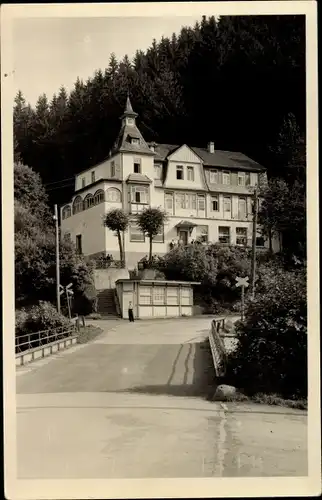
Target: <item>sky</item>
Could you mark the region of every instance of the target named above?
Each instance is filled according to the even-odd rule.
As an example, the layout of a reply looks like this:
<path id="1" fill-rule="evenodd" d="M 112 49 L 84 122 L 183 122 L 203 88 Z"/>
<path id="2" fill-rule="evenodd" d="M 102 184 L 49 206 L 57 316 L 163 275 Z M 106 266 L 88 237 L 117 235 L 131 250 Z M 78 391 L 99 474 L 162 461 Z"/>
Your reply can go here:
<path id="1" fill-rule="evenodd" d="M 62 84 L 70 91 L 78 76 L 85 81 L 98 69 L 104 70 L 108 65 L 111 52 L 116 54 L 117 59 L 121 59 L 126 54 L 132 58 L 137 49 L 146 50 L 154 38 L 158 41 L 164 36 L 171 37 L 173 32 L 179 33 L 182 26 L 192 26 L 202 17 L 196 15 L 187 17 L 134 17 L 66 18 L 62 17 L 52 18 L 35 18 L 15 19 L 13 26 L 13 62 L 14 76 L 13 81 L 15 93 L 21 89 L 27 101 L 34 105 L 39 95 L 45 92 L 49 100 Z"/>

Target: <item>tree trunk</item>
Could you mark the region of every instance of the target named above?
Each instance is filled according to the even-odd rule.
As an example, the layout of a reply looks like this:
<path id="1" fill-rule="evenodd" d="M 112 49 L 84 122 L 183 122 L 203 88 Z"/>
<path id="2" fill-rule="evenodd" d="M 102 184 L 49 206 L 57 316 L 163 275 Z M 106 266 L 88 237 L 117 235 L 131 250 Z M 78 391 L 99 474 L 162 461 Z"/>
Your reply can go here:
<path id="1" fill-rule="evenodd" d="M 270 254 L 273 254 L 272 236 L 272 231 L 270 227 L 268 235 L 269 239 L 269 250 Z"/>
<path id="2" fill-rule="evenodd" d="M 150 236 L 149 237 L 149 263 L 151 266 L 152 262 L 152 237 L 153 239 L 152 235 Z"/>
<path id="3" fill-rule="evenodd" d="M 119 243 L 120 257 L 121 264 L 123 267 L 124 260 L 123 249 L 122 240 L 121 236 L 120 231 L 117 231 L 118 243 Z"/>

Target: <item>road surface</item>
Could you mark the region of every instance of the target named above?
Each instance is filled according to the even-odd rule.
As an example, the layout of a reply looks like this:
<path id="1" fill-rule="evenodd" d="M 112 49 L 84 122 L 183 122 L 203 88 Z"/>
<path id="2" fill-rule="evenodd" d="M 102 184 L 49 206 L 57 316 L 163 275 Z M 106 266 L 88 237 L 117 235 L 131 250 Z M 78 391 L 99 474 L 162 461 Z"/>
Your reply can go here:
<path id="1" fill-rule="evenodd" d="M 189 319 L 138 321 L 133 324 L 121 321 L 111 322 L 105 321 L 97 322 L 104 330 L 103 334 L 90 344 L 77 346 L 56 355 L 17 370 L 17 406 L 18 476 L 22 479 L 126 478 L 297 476 L 307 475 L 307 412 L 258 405 L 213 403 L 206 399 L 213 394 L 213 375 L 209 353 L 202 344 L 209 332 L 210 318 Z"/>

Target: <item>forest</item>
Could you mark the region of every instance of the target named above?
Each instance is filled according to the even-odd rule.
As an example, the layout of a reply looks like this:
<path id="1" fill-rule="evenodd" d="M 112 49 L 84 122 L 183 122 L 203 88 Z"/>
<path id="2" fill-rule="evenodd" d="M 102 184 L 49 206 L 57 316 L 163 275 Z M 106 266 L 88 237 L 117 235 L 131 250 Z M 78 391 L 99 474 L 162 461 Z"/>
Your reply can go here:
<path id="1" fill-rule="evenodd" d="M 153 40 L 147 51 L 137 50 L 133 61 L 125 54 L 123 59 L 118 61 L 113 53 L 107 59 L 105 68 L 100 68 L 85 81 L 77 79 L 70 94 L 62 86 L 50 101 L 45 94 L 39 96 L 34 108 L 26 101 L 21 90 L 17 93 L 14 104 L 14 142 L 16 158 L 39 174 L 49 196 L 50 203 L 63 203 L 69 200 L 73 192 L 75 174 L 98 163 L 106 157 L 118 133 L 126 96 L 129 91 L 134 110 L 139 113 L 138 126 L 147 141 L 205 147 L 208 141 L 214 141 L 217 149 L 242 152 L 267 167 L 269 177 L 278 177 L 290 182 L 298 180 L 305 185 L 305 119 L 306 115 L 305 82 L 305 17 L 297 15 L 275 16 L 225 16 L 218 19 L 203 17 L 194 26 L 182 28 L 181 32 L 160 40 Z"/>

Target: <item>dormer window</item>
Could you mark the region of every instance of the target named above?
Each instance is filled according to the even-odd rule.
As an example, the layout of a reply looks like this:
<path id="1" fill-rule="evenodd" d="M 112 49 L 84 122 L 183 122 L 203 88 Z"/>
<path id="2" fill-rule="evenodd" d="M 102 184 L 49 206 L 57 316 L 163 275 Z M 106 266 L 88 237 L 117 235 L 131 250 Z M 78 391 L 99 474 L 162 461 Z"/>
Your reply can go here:
<path id="1" fill-rule="evenodd" d="M 134 161 L 134 173 L 140 174 L 141 172 L 141 159 L 139 158 L 135 158 Z"/>
<path id="2" fill-rule="evenodd" d="M 179 180 L 183 180 L 184 178 L 183 170 L 183 166 L 177 166 L 176 169 L 176 179 Z"/>
<path id="3" fill-rule="evenodd" d="M 137 138 L 133 138 L 132 136 L 131 140 L 131 144 L 134 145 L 138 145 L 140 144 L 140 140 Z"/>

